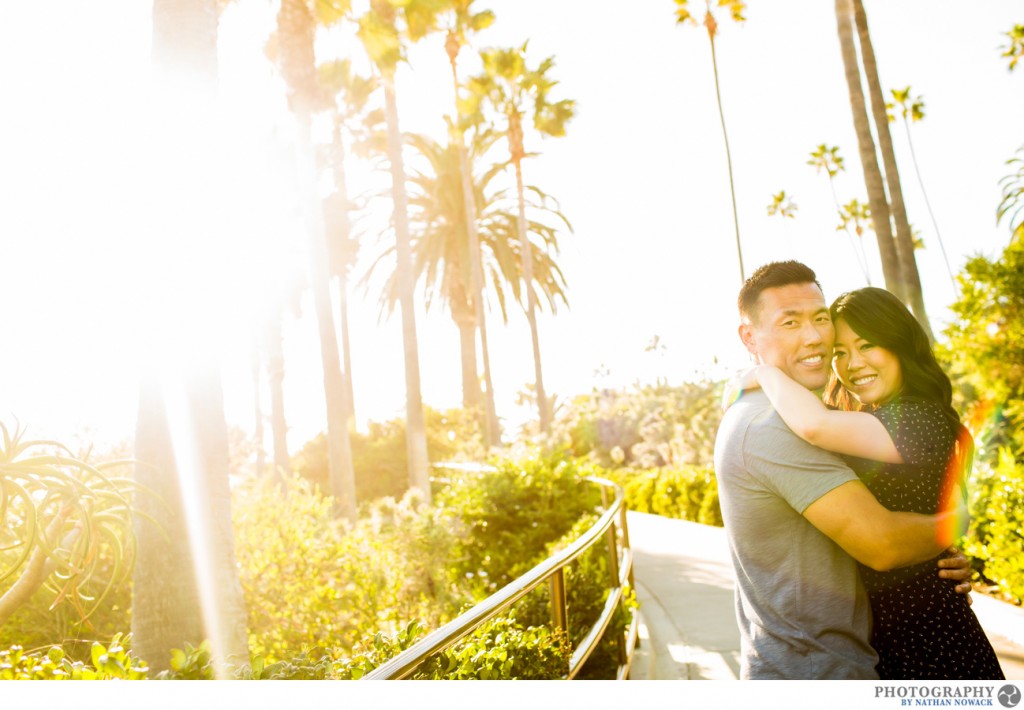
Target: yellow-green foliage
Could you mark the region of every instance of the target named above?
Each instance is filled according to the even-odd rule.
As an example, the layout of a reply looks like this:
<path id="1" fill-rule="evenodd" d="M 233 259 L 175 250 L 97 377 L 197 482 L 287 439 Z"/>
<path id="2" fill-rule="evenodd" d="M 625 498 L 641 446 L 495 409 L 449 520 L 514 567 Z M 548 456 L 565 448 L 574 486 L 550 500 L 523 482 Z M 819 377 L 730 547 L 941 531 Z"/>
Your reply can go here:
<path id="1" fill-rule="evenodd" d="M 688 520 L 705 524 L 723 526 L 717 488 L 717 480 L 712 470 L 699 467 L 683 467 L 679 468 L 663 468 L 641 471 L 621 470 L 610 472 L 611 476 L 624 487 L 629 510 Z"/>
<path id="2" fill-rule="evenodd" d="M 266 482 L 249 484 L 236 491 L 233 503 L 240 574 L 249 610 L 251 651 L 272 663 L 298 655 L 308 648 L 351 649 L 367 632 L 392 629 L 414 617 L 438 621 L 451 593 L 444 579 L 449 530 L 438 522 L 435 511 L 421 511 L 413 496 L 400 503 L 382 502 L 351 530 L 333 516 L 330 501 L 307 482 L 296 477 L 288 480 L 286 492 Z"/>
<path id="3" fill-rule="evenodd" d="M 583 514 L 594 511 L 600 502 L 599 488 L 582 480 L 582 473 L 573 460 L 536 458 L 498 462 L 495 471 L 481 474 L 454 474 L 448 487 L 438 494 L 437 500 L 458 531 L 451 563 L 456 576 L 470 581 L 481 598 L 497 590 L 525 572 L 545 557 L 545 547 L 570 531 Z"/>
<path id="4" fill-rule="evenodd" d="M 1024 458 L 1024 313 L 1024 239 L 1013 239 L 997 260 L 978 255 L 969 260 L 960 276 L 961 296 L 950 308 L 957 318 L 944 330 L 948 341 L 937 350 L 955 386 L 955 404 L 963 414 L 965 422 L 976 435 L 979 459 L 996 465 L 1000 448 L 1008 447 L 1019 458 Z"/>
<path id="5" fill-rule="evenodd" d="M 414 679 L 479 680 L 503 680 L 556 679 L 567 675 L 571 654 L 570 647 L 563 634 L 551 630 L 543 626 L 525 626 L 517 621 L 514 612 L 508 616 L 499 618 L 486 623 L 471 636 L 429 662 L 415 675 Z"/>
<path id="6" fill-rule="evenodd" d="M 27 440 L 22 429 L 10 430 L 0 422 L 0 598 L 0 647 L 15 644 L 34 649 L 60 641 L 77 660 L 84 660 L 89 654 L 89 641 L 72 644 L 69 640 L 104 638 L 127 628 L 131 573 L 135 551 L 132 499 L 135 490 L 123 461 L 92 461 L 88 455 L 78 456 L 60 442 Z M 44 556 L 50 572 L 43 578 L 33 576 L 31 560 L 41 562 Z M 31 594 L 26 598 L 4 596 L 18 583 Z"/>
<path id="7" fill-rule="evenodd" d="M 567 619 L 571 647 L 575 649 L 584 639 L 591 628 L 599 619 L 612 588 L 620 581 L 613 578 L 609 564 L 610 551 L 605 538 L 584 552 L 565 568 Z M 618 646 L 632 619 L 630 611 L 637 607 L 635 593 L 628 587 L 624 592 L 624 601 L 613 615 L 603 639 L 594 650 L 577 676 L 582 679 L 614 678 L 619 663 Z M 518 616 L 526 623 L 543 624 L 550 613 L 550 586 L 544 585 L 527 597 Z M 549 545 L 546 553 L 549 557 L 570 546 L 599 520 L 597 514 L 584 515 L 560 540 Z M 595 466 L 590 469 L 596 476 L 600 472 Z"/>
<path id="8" fill-rule="evenodd" d="M 276 660 L 296 654 L 305 647 L 334 645 L 354 641 L 363 620 L 358 615 L 374 612 L 355 605 L 360 585 L 375 589 L 385 580 L 374 578 L 375 569 L 362 566 L 359 551 L 346 544 L 341 523 L 331 514 L 331 502 L 303 481 L 291 478 L 285 491 L 266 482 L 250 484 L 234 492 L 233 509 L 240 576 L 249 612 L 251 652 Z"/>
<path id="9" fill-rule="evenodd" d="M 371 422 L 367 434 L 355 433 L 351 435 L 352 460 L 355 473 L 357 498 L 363 502 L 385 497 L 400 498 L 409 488 L 405 428 L 404 420 L 396 419 L 383 423 Z M 483 460 L 484 452 L 476 420 L 467 410 L 456 409 L 440 412 L 427 407 L 425 411 L 428 458 L 433 463 L 452 460 Z M 321 434 L 305 444 L 292 461 L 295 471 L 324 490 L 328 490 L 327 449 L 325 436 Z"/>
<path id="10" fill-rule="evenodd" d="M 965 547 L 966 552 L 983 563 L 983 575 L 996 583 L 1001 591 L 1015 599 L 1019 603 L 1024 601 L 1024 537 L 1021 532 L 1024 528 L 1024 464 L 1016 462 L 1008 450 L 1003 449 L 998 464 L 994 469 L 983 468 L 975 478 L 972 488 L 972 525 Z"/>
<path id="11" fill-rule="evenodd" d="M 13 645 L 5 650 L 0 650 L 0 680 L 96 680 L 117 679 L 134 680 L 145 679 L 148 672 L 146 664 L 133 656 L 121 643 L 121 634 L 116 634 L 108 646 L 97 643 L 91 644 L 90 663 L 71 660 L 60 646 L 54 646 L 44 651 L 25 652 L 21 646 Z"/>
<path id="12" fill-rule="evenodd" d="M 268 483 L 252 483 L 236 490 L 234 505 L 241 576 L 250 611 L 250 645 L 255 657 L 248 677 L 359 677 L 408 645 L 425 628 L 435 628 L 548 556 L 551 542 L 581 527 L 583 513 L 595 511 L 599 498 L 596 487 L 584 481 L 571 462 L 541 459 L 502 462 L 493 473 L 453 475 L 430 509 L 410 495 L 398 503 L 386 498 L 366 508 L 357 526 L 347 528 L 333 519 L 328 501 L 303 479 L 290 479 L 286 496 Z M 531 677 L 562 662 L 562 642 L 543 629 L 551 615 L 546 605 L 529 619 L 495 621 L 422 672 L 429 677 L 469 677 L 469 662 L 478 659 L 480 677 Z M 609 585 L 604 548 L 579 563 L 588 569 L 566 585 L 573 604 L 571 619 L 582 632 L 597 616 L 589 611 L 603 603 Z"/>

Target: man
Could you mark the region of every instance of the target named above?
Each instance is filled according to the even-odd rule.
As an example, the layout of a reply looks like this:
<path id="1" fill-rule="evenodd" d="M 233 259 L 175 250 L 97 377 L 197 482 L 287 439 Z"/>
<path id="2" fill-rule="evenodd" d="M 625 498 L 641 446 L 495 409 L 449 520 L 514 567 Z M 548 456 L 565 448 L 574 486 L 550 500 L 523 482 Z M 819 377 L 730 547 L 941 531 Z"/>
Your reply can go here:
<path id="1" fill-rule="evenodd" d="M 952 531 L 946 539 L 937 539 L 937 530 L 949 530 L 953 525 L 939 525 L 948 515 L 928 516 L 885 510 L 838 456 L 805 443 L 788 429 L 761 391 L 748 392 L 726 412 L 716 438 L 715 464 L 724 521 L 737 581 L 736 606 L 742 645 L 741 677 L 756 679 L 828 678 L 833 679 L 875 679 L 877 656 L 869 644 L 870 606 L 857 569 L 857 561 L 882 571 L 931 559 L 952 543 Z M 824 297 L 813 271 L 797 261 L 764 265 L 747 280 L 739 295 L 741 341 L 759 362 L 775 365 L 808 389 L 818 390 L 827 382 L 835 334 Z M 970 572 L 963 569 L 941 571 L 940 575 L 963 580 Z"/>

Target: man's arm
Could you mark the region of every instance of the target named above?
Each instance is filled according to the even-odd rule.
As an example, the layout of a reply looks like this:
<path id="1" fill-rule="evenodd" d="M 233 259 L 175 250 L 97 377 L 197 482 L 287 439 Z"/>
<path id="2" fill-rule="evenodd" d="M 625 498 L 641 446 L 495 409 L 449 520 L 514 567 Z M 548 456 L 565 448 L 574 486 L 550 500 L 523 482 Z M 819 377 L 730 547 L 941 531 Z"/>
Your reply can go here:
<path id="1" fill-rule="evenodd" d="M 803 512 L 804 517 L 858 561 L 875 570 L 884 571 L 928 560 L 938 555 L 963 533 L 963 529 L 954 529 L 958 514 L 961 520 L 967 520 L 962 511 L 954 511 L 928 516 L 914 513 L 889 511 L 878 502 L 861 481 L 850 481 L 833 489 L 810 504 Z"/>

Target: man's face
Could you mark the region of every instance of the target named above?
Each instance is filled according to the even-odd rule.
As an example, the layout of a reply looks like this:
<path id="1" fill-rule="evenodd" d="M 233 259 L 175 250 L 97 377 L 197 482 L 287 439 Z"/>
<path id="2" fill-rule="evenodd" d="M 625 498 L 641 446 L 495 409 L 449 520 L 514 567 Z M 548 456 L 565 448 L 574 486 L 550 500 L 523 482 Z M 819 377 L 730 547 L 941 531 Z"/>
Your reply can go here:
<path id="1" fill-rule="evenodd" d="M 814 390 L 824 387 L 828 378 L 835 332 L 822 292 L 813 282 L 766 289 L 761 293 L 752 319 L 744 322 L 739 329 L 740 336 L 748 350 L 762 363 L 776 366 L 806 388 Z"/>

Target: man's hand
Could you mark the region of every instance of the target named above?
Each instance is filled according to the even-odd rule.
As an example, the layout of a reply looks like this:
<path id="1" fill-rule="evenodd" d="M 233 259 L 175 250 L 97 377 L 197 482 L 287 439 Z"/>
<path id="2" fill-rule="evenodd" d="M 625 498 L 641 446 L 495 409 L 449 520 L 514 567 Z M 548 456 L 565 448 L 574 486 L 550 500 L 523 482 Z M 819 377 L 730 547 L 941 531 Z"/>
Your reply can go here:
<path id="1" fill-rule="evenodd" d="M 968 605 L 972 604 L 970 579 L 972 575 L 968 559 L 955 547 L 950 547 L 942 558 L 938 559 L 939 577 L 952 580 L 956 583 L 955 589 L 957 593 L 966 594 Z"/>

